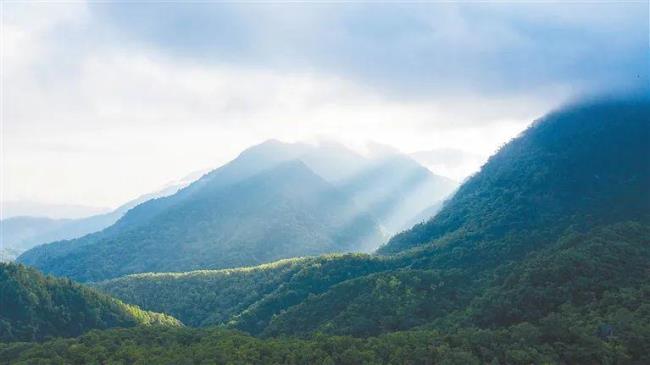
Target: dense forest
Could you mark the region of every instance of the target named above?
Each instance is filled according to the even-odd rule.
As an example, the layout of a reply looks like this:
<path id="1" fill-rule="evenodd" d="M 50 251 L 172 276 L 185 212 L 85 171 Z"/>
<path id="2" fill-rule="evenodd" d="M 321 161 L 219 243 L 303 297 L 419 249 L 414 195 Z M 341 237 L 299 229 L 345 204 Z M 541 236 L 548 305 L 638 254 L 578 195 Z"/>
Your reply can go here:
<path id="1" fill-rule="evenodd" d="M 23 364 L 43 363 L 52 364 L 264 364 L 442 364 L 450 365 L 493 364 L 527 365 L 532 364 L 647 364 L 650 360 L 646 349 L 650 339 L 650 324 L 647 305 L 650 288 L 646 287 L 633 291 L 621 291 L 616 295 L 605 296 L 601 308 L 593 307 L 586 313 L 569 306 L 534 323 L 526 322 L 495 328 L 464 327 L 441 330 L 422 329 L 417 331 L 395 332 L 375 337 L 361 338 L 318 334 L 302 339 L 285 337 L 260 339 L 242 333 L 216 328 L 206 329 L 141 327 L 129 329 L 94 331 L 75 339 L 59 339 L 41 343 L 18 343 L 0 344 L 0 363 Z M 612 311 L 601 311 L 609 307 Z"/>
<path id="2" fill-rule="evenodd" d="M 240 328 L 250 332 L 260 332 L 275 314 L 301 302 L 311 295 L 323 293 L 336 284 L 361 276 L 398 267 L 400 261 L 363 254 L 347 254 L 345 255 L 327 255 L 311 258 L 284 260 L 277 263 L 242 269 L 207 270 L 184 273 L 136 274 L 95 284 L 99 289 L 128 302 L 171 314 L 185 323 L 191 325 L 212 325 L 232 321 Z"/>
<path id="3" fill-rule="evenodd" d="M 194 326 L 205 326 L 222 324 L 280 286 L 301 270 L 309 262 L 314 262 L 320 259 L 304 258 L 306 259 L 289 259 L 249 268 L 195 271 L 183 273 L 157 273 L 135 274 L 100 283 L 96 287 L 127 302 L 147 307 L 159 312 L 169 313 L 187 325 Z"/>
<path id="4" fill-rule="evenodd" d="M 102 329 L 114 327 L 128 327 L 141 325 L 179 326 L 180 322 L 168 315 L 144 311 L 133 305 L 127 304 L 69 280 L 45 276 L 33 269 L 20 265 L 0 263 L 0 341 L 27 341 L 42 340 L 54 337 L 68 337 L 77 336 L 91 329 Z"/>
<path id="5" fill-rule="evenodd" d="M 55 339 L 41 343 L 8 343 L 0 346 L 0 360 L 12 363 L 124 363 L 181 364 L 188 363 L 385 364 L 647 364 L 650 339 L 650 271 L 650 153 L 650 102 L 637 100 L 587 102 L 551 113 L 500 149 L 477 174 L 468 180 L 434 218 L 394 237 L 376 254 L 330 255 L 286 260 L 266 265 L 236 269 L 132 275 L 94 284 L 99 290 L 146 309 L 167 313 L 196 328 L 138 328 L 95 331 L 74 339 Z"/>

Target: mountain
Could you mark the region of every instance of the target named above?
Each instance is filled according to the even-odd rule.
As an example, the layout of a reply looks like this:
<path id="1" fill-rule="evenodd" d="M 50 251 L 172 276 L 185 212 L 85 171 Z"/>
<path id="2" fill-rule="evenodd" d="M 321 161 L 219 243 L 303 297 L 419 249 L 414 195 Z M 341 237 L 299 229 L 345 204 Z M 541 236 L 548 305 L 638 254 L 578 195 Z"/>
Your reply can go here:
<path id="1" fill-rule="evenodd" d="M 439 360 L 444 353 L 457 359 L 453 363 L 647 363 L 646 344 L 650 342 L 650 312 L 646 309 L 650 291 L 647 282 L 647 264 L 650 258 L 650 102 L 644 99 L 598 100 L 569 106 L 545 116 L 495 154 L 476 175 L 467 180 L 434 218 L 392 238 L 379 252 L 383 255 L 332 256 L 293 262 L 291 267 L 273 265 L 236 273 L 243 285 L 221 273 L 207 273 L 204 281 L 194 288 L 189 278 L 177 277 L 176 282 L 161 277 L 127 277 L 99 284 L 102 289 L 145 305 L 162 296 L 167 308 L 178 308 L 183 299 L 173 302 L 181 284 L 184 291 L 210 292 L 208 288 L 221 288 L 216 293 L 247 291 L 246 308 L 235 307 L 227 299 L 207 302 L 205 314 L 230 327 L 263 337 L 300 336 L 350 335 L 365 338 L 358 346 L 370 346 L 368 357 L 376 348 L 419 338 L 427 339 L 411 352 L 424 351 Z M 200 313 L 185 313 L 195 323 L 202 325 Z M 279 282 L 272 279 L 276 270 L 283 270 Z M 328 337 L 315 338 L 317 343 L 328 342 Z M 147 290 L 129 290 L 131 284 Z"/>
<path id="2" fill-rule="evenodd" d="M 328 182 L 334 183 L 359 172 L 369 163 L 367 159 L 339 144 L 331 142 L 323 142 L 317 145 L 313 145 L 305 143 L 286 143 L 275 140 L 269 140 L 244 150 L 235 160 L 209 173 L 203 181 L 211 180 L 213 185 L 222 186 L 244 179 L 280 163 L 295 160 L 299 160 L 306 164 L 311 170 Z"/>
<path id="3" fill-rule="evenodd" d="M 438 203 L 456 187 L 450 180 L 435 175 L 405 156 L 394 155 L 377 160 L 367 159 L 338 144 L 324 143 L 317 146 L 300 143 L 284 143 L 271 140 L 246 150 L 231 162 L 206 174 L 194 183 L 167 198 L 150 200 L 136 206 L 104 231 L 79 239 L 57 242 L 32 249 L 21 256 L 20 261 L 50 273 L 69 276 L 80 281 L 102 280 L 126 274 L 150 271 L 183 271 L 197 269 L 213 269 L 253 265 L 285 258 L 333 252 L 360 251 L 369 252 L 385 242 L 384 233 L 398 231 L 426 207 Z"/>
<path id="4" fill-rule="evenodd" d="M 541 240 L 548 241 L 573 224 L 576 229 L 647 216 L 650 205 L 650 156 L 647 143 L 650 139 L 647 102 L 592 102 L 557 111 L 536 122 L 520 136 L 506 145 L 483 166 L 480 172 L 466 182 L 433 220 L 394 237 L 378 251 L 383 254 L 396 253 L 429 244 L 435 240 L 453 242 L 440 249 L 446 251 L 463 249 L 463 256 L 468 256 L 475 250 L 481 251 L 481 261 L 500 259 L 505 255 L 513 258 L 522 256 Z M 522 240 L 509 246 L 483 248 L 484 243 L 515 235 Z"/>
<path id="5" fill-rule="evenodd" d="M 49 241 L 41 241 L 38 237 L 49 232 L 59 230 L 71 220 L 57 220 L 49 218 L 27 217 L 12 217 L 0 221 L 0 231 L 3 233 L 0 236 L 0 261 L 12 261 L 21 253 L 39 243 L 47 242 Z"/>
<path id="6" fill-rule="evenodd" d="M 0 264 L 0 342 L 19 341 L 38 341 L 53 337 L 70 337 L 77 336 L 91 329 L 102 329 L 114 327 L 130 327 L 138 325 L 153 325 L 180 326 L 179 322 L 173 318 L 162 314 L 144 311 L 134 306 L 126 304 L 66 279 L 59 279 L 43 275 L 34 269 L 14 264 Z"/>
<path id="7" fill-rule="evenodd" d="M 170 314 L 190 326 L 208 326 L 222 324 L 281 285 L 300 272 L 307 266 L 320 262 L 320 258 L 293 258 L 252 267 L 215 270 L 202 270 L 179 273 L 152 273 L 134 274 L 94 284 L 95 288 L 130 303 L 135 304 L 141 301 L 143 305 L 153 310 Z"/>
<path id="8" fill-rule="evenodd" d="M 138 205 L 148 200 L 173 194 L 199 177 L 194 173 L 178 181 L 169 184 L 159 191 L 141 196 L 124 204 L 111 212 L 99 214 L 77 219 L 56 219 L 45 217 L 18 216 L 0 220 L 0 230 L 2 234 L 0 238 L 0 261 L 10 261 L 14 259 L 21 253 L 40 244 L 63 240 L 68 240 L 81 237 L 91 233 L 100 231 L 113 224 L 129 210 Z"/>
<path id="9" fill-rule="evenodd" d="M 273 334 L 298 334 L 316 331 L 337 334 L 373 335 L 384 332 L 407 329 L 442 320 L 456 311 L 468 310 L 482 296 L 491 291 L 499 291 L 505 276 L 515 278 L 514 271 L 537 271 L 534 277 L 539 281 L 554 278 L 549 287 L 566 285 L 577 290 L 549 306 L 538 300 L 534 320 L 538 321 L 562 308 L 562 304 L 581 307 L 589 302 L 573 301 L 572 297 L 592 298 L 595 307 L 606 306 L 603 295 L 620 296 L 620 290 L 630 290 L 643 297 L 642 283 L 638 279 L 650 257 L 648 235 L 650 219 L 650 155 L 647 150 L 650 139 L 650 104 L 644 100 L 591 102 L 567 108 L 548 115 L 505 146 L 484 165 L 480 172 L 467 181 L 434 218 L 394 237 L 379 252 L 404 262 L 402 268 L 344 282 L 275 316 L 262 333 Z M 533 281 L 507 288 L 514 291 L 528 291 L 543 298 L 548 288 Z M 507 325 L 525 322 L 527 311 L 518 309 L 519 316 Z M 618 285 L 604 285 L 606 277 L 619 277 Z M 536 264 L 543 257 L 550 257 L 546 266 Z M 552 268 L 558 272 L 546 276 L 543 270 Z M 487 321 L 479 325 L 494 326 L 502 323 Z M 449 318 L 452 324 L 461 320 Z"/>
<path id="10" fill-rule="evenodd" d="M 400 263 L 390 259 L 374 257 L 366 254 L 333 254 L 314 257 L 290 259 L 252 267 L 216 270 L 200 270 L 182 273 L 149 273 L 129 275 L 98 283 L 92 285 L 99 290 L 128 302 L 170 314 L 191 326 L 207 326 L 227 323 L 236 317 L 240 324 L 238 328 L 251 332 L 257 332 L 253 327 L 264 327 L 275 313 L 282 309 L 299 303 L 310 295 L 323 293 L 333 286 L 349 279 L 398 267 Z"/>
<path id="11" fill-rule="evenodd" d="M 366 158 L 336 143 L 324 142 L 318 145 L 312 145 L 304 143 L 284 143 L 274 140 L 269 140 L 259 145 L 249 148 L 238 157 L 236 164 L 228 164 L 207 176 L 217 175 L 221 185 L 243 178 L 280 162 L 296 159 L 303 162 L 318 175 L 348 195 L 362 209 L 373 215 L 388 234 L 393 234 L 410 227 L 404 223 L 414 220 L 422 210 L 435 204 L 439 204 L 457 188 L 457 183 L 449 179 L 434 174 L 407 156 L 393 152 L 374 158 Z"/>
<path id="12" fill-rule="evenodd" d="M 194 184 L 169 197 L 149 201 L 131 210 L 114 225 L 101 232 L 76 240 L 53 243 L 33 249 L 22 255 L 18 260 L 47 272 L 84 281 L 95 281 L 132 273 L 156 271 L 183 271 L 202 268 L 227 268 L 268 262 L 284 258 L 324 253 L 370 249 L 383 239 L 377 225 L 371 217 L 358 209 L 350 199 L 313 172 L 301 161 L 284 162 L 249 177 L 246 172 L 253 165 L 246 159 L 226 166 L 221 170 L 208 174 Z M 236 176 L 243 177 L 239 182 L 234 182 Z"/>

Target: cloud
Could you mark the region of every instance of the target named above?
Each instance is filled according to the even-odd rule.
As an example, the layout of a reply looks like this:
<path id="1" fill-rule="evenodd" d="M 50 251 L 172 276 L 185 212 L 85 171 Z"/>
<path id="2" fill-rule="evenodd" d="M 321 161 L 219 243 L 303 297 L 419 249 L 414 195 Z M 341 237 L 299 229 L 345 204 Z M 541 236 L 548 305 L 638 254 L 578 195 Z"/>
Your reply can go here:
<path id="1" fill-rule="evenodd" d="M 478 170 L 481 165 L 485 162 L 485 155 L 467 152 L 456 148 L 437 148 L 437 149 L 418 151 L 411 153 L 410 156 L 417 161 L 431 170 L 439 174 L 461 181 L 472 173 Z"/>
<path id="2" fill-rule="evenodd" d="M 623 85 L 633 72 L 648 77 L 638 49 L 644 47 L 637 5 L 608 6 L 592 11 L 535 5 L 528 6 L 431 4 L 418 5 L 370 4 L 286 4 L 282 5 L 193 3 L 182 6 L 176 3 L 15 3 L 5 4 L 3 31 L 4 145 L 2 182 L 7 199 L 115 206 L 192 171 L 220 165 L 249 145 L 271 138 L 292 141 L 321 137 L 361 146 L 371 140 L 405 151 L 452 149 L 483 159 L 541 114 L 575 94 L 602 84 Z M 467 160 L 454 167 L 451 159 L 431 167 L 458 179 L 477 168 L 475 160 Z"/>
<path id="3" fill-rule="evenodd" d="M 393 95 L 411 98 L 421 96 L 478 93 L 496 93 L 500 95 L 524 92 L 530 94 L 554 93 L 558 89 L 568 88 L 577 93 L 603 88 L 626 87 L 638 82 L 637 75 L 648 81 L 647 27 L 648 4 L 641 2 L 618 3 L 519 3 L 338 4 L 286 4 L 178 3 L 126 5 L 122 3 L 100 3 L 92 5 L 91 10 L 109 26 L 114 27 L 135 44 L 150 46 L 172 55 L 214 64 L 233 63 L 293 70 L 298 69 L 341 75 Z"/>

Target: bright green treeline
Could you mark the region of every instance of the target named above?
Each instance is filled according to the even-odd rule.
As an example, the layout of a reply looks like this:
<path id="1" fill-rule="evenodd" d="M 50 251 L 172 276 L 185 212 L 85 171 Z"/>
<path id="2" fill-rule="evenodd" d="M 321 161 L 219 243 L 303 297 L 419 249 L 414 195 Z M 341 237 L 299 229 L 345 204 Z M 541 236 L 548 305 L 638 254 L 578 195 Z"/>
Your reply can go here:
<path id="1" fill-rule="evenodd" d="M 182 273 L 169 273 L 135 274 L 97 284 L 97 288 L 127 302 L 156 311 L 168 313 L 181 320 L 184 324 L 192 326 L 207 326 L 226 322 L 234 315 L 238 314 L 249 306 L 277 288 L 284 282 L 288 280 L 308 262 L 316 259 L 305 258 L 283 260 L 275 263 L 246 268 L 215 270 L 205 270 Z"/>
<path id="2" fill-rule="evenodd" d="M 230 325 L 252 333 L 261 332 L 276 314 L 307 299 L 311 295 L 321 294 L 337 284 L 353 278 L 398 267 L 405 264 L 401 261 L 362 254 L 325 255 L 324 256 L 280 261 L 276 263 L 241 269 L 207 270 L 184 273 L 141 274 L 128 276 L 96 284 L 97 288 L 122 300 L 153 310 L 168 313 L 179 319 L 188 325 L 201 326 L 230 323 Z"/>
<path id="3" fill-rule="evenodd" d="M 168 315 L 144 311 L 134 305 L 129 305 L 66 279 L 61 279 L 45 276 L 33 269 L 20 265 L 0 263 L 0 341 L 26 341 L 41 340 L 53 337 L 68 337 L 77 336 L 91 329 L 144 325 L 180 326 L 180 322 Z"/>

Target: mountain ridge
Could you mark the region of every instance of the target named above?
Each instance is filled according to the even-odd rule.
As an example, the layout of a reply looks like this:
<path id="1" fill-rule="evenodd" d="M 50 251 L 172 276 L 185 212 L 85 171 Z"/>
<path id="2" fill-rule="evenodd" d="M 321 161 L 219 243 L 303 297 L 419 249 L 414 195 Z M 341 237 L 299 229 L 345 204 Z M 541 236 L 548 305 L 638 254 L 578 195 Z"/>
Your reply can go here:
<path id="1" fill-rule="evenodd" d="M 179 271 L 195 269 L 234 267 L 252 263 L 261 263 L 293 256 L 313 255 L 329 251 L 351 250 L 379 240 L 381 235 L 374 220 L 356 207 L 333 187 L 313 172 L 302 161 L 296 161 L 282 163 L 234 184 L 219 189 L 211 187 L 210 180 L 199 180 L 199 188 L 191 186 L 179 192 L 178 198 L 170 197 L 152 200 L 132 210 L 114 226 L 85 238 L 80 242 L 71 241 L 46 245 L 32 250 L 21 256 L 19 260 L 61 275 L 67 275 L 84 281 L 108 278 L 125 274 L 149 271 Z M 137 254 L 122 243 L 123 239 L 139 243 Z M 141 217 L 137 214 L 150 205 L 158 205 L 149 216 Z M 231 245 L 240 245 L 236 250 Z M 184 252 L 181 256 L 173 253 Z"/>

